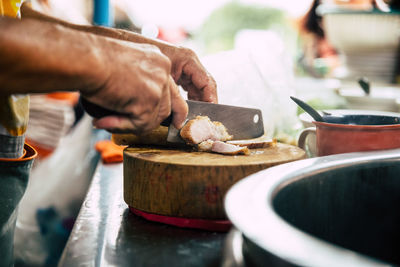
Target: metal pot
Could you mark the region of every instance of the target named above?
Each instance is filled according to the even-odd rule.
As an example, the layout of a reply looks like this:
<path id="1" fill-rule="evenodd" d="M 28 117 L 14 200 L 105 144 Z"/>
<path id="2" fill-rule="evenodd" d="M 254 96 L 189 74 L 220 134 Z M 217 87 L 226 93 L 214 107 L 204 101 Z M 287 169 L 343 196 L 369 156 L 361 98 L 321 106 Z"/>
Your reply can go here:
<path id="1" fill-rule="evenodd" d="M 372 266 L 400 264 L 400 197 L 400 149 L 382 151 L 341 154 L 298 161 L 271 168 L 252 175 L 235 184 L 228 192 L 225 201 L 226 213 L 234 225 L 243 235 L 243 252 L 246 263 L 251 266 Z"/>

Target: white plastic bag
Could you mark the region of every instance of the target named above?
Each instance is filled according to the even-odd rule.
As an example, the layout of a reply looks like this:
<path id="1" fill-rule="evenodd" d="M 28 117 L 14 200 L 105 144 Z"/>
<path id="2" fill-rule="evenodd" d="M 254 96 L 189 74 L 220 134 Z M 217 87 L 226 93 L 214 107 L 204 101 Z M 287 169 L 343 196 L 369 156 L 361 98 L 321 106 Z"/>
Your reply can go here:
<path id="1" fill-rule="evenodd" d="M 203 59 L 203 63 L 216 80 L 218 87 L 218 95 L 220 104 L 226 104 L 250 107 L 261 109 L 266 135 L 270 137 L 275 137 L 280 131 L 284 131 L 297 123 L 296 118 L 296 105 L 290 102 L 289 96 L 293 94 L 295 90 L 294 83 L 294 75 L 292 58 L 281 37 L 273 31 L 247 30 L 238 34 L 234 50 L 222 52 L 208 56 Z"/>
<path id="2" fill-rule="evenodd" d="M 57 216 L 64 218 L 76 216 L 79 210 L 91 179 L 91 167 L 95 153 L 91 139 L 92 128 L 90 119 L 86 114 L 65 138 L 64 138 L 51 156 L 40 161 L 37 161 L 31 173 L 27 189 L 19 207 L 16 231 L 15 232 L 14 249 L 17 262 L 22 262 L 29 265 L 43 265 L 48 255 L 47 244 L 40 232 L 36 217 L 38 210 L 52 208 L 57 212 Z"/>

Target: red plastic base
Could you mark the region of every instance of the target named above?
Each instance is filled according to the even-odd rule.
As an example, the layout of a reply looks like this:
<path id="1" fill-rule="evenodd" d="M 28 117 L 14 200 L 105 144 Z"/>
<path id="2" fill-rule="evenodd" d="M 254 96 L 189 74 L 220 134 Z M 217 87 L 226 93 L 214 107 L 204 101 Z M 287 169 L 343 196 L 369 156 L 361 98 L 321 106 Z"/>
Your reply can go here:
<path id="1" fill-rule="evenodd" d="M 136 215 L 144 218 L 147 220 L 162 223 L 184 228 L 192 228 L 206 230 L 210 231 L 225 232 L 229 231 L 232 225 L 229 220 L 216 220 L 196 219 L 190 218 L 174 217 L 154 214 L 141 211 L 129 206 L 130 211 Z"/>

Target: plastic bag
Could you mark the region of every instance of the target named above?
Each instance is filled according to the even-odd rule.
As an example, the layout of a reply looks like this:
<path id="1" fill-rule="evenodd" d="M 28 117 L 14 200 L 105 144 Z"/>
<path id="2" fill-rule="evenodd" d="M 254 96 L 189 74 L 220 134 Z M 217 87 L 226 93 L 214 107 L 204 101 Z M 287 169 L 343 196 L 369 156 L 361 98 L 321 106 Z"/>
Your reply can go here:
<path id="1" fill-rule="evenodd" d="M 27 190 L 19 206 L 17 224 L 15 232 L 14 248 L 16 261 L 24 264 L 45 266 L 53 261 L 52 257 L 56 257 L 61 255 L 51 255 L 52 253 L 61 254 L 63 246 L 59 246 L 58 251 L 51 251 L 55 246 L 55 235 L 59 234 L 60 239 L 66 238 L 62 231 L 56 232 L 59 226 L 63 226 L 66 219 L 75 217 L 78 213 L 88 187 L 98 154 L 93 148 L 91 119 L 86 115 L 60 143 L 52 155 L 38 162 L 32 170 Z M 43 229 L 48 229 L 45 233 Z M 49 246 L 50 241 L 53 245 Z"/>
<path id="2" fill-rule="evenodd" d="M 203 63 L 216 80 L 218 87 L 218 96 L 220 104 L 228 104 L 248 107 L 259 108 L 262 112 L 266 136 L 275 137 L 281 133 L 287 131 L 297 123 L 296 116 L 296 106 L 291 101 L 289 97 L 295 92 L 294 80 L 293 61 L 288 48 L 289 44 L 285 43 L 281 37 L 273 31 L 251 30 L 246 30 L 239 33 L 236 38 L 235 50 L 222 52 L 208 56 L 203 59 Z"/>

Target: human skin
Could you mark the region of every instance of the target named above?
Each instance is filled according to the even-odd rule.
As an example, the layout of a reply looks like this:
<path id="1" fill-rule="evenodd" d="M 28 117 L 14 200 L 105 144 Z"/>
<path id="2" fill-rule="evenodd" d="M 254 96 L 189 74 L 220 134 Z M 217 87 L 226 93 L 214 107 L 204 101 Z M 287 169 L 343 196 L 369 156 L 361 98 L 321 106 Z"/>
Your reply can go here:
<path id="1" fill-rule="evenodd" d="M 177 86 L 170 76 L 171 66 L 170 60 L 154 46 L 117 40 L 69 29 L 59 25 L 33 20 L 25 19 L 21 21 L 5 17 L 0 19 L 0 28 L 2 33 L 0 37 L 0 91 L 2 95 L 78 90 L 88 101 L 117 112 L 124 114 L 124 116 L 109 116 L 97 120 L 94 125 L 114 132 L 132 132 L 136 134 L 145 133 L 155 128 L 172 112 L 174 116 L 173 124 L 180 128 L 187 113 L 187 105 L 179 94 Z"/>
<path id="2" fill-rule="evenodd" d="M 131 132 L 137 134 L 143 134 L 155 128 L 172 112 L 174 126 L 180 128 L 187 114 L 187 105 L 179 93 L 176 83 L 180 84 L 187 91 L 189 99 L 211 102 L 217 102 L 216 86 L 215 82 L 202 65 L 192 50 L 147 38 L 131 32 L 92 26 L 74 25 L 43 15 L 23 6 L 21 10 L 23 18 L 21 21 L 5 18 L 0 18 L 0 27 L 2 34 L 0 38 L 0 94 L 31 93 L 46 93 L 56 91 L 64 91 L 79 90 L 88 101 L 120 113 L 125 116 L 109 116 L 95 120 L 94 125 L 99 128 L 103 128 L 113 132 Z"/>
<path id="3" fill-rule="evenodd" d="M 132 42 L 150 44 L 157 46 L 171 61 L 171 74 L 177 84 L 181 85 L 188 93 L 188 98 L 194 100 L 216 103 L 218 102 L 217 95 L 216 83 L 212 76 L 206 70 L 195 53 L 190 49 L 165 42 L 155 39 L 147 38 L 141 35 L 130 31 L 97 26 L 79 25 L 66 22 L 50 16 L 45 15 L 30 8 L 28 4 L 24 3 L 21 8 L 22 18 L 31 18 L 59 24 L 69 28 L 104 36 Z"/>

